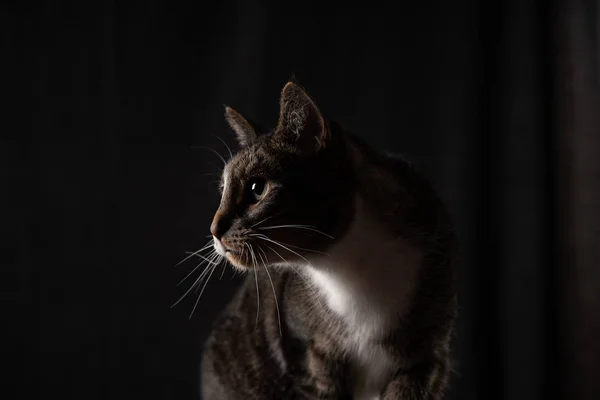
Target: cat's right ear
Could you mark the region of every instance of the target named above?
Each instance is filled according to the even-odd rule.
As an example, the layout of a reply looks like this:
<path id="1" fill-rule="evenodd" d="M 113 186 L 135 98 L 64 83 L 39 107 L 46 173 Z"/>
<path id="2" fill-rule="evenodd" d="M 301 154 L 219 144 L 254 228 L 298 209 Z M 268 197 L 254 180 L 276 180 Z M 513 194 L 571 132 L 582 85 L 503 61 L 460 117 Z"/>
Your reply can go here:
<path id="1" fill-rule="evenodd" d="M 250 122 L 239 113 L 235 110 L 230 107 L 225 106 L 225 118 L 228 124 L 233 130 L 236 134 L 238 143 L 242 147 L 244 147 L 255 141 L 258 137 L 256 130 Z"/>

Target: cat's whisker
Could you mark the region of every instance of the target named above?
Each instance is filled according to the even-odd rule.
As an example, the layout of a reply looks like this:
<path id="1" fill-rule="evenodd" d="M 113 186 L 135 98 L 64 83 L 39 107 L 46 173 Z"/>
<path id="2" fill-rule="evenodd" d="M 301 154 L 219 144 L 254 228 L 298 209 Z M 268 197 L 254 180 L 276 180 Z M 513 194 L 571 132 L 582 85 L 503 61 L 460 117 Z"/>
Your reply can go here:
<path id="1" fill-rule="evenodd" d="M 321 302 L 320 302 L 318 294 L 316 293 L 314 289 L 306 280 L 292 265 L 292 263 L 288 262 L 271 247 L 267 245 L 270 249 L 274 251 L 285 262 L 294 269 L 294 270 L 304 281 L 307 285 L 313 292 L 317 301 L 318 301 L 322 308 L 323 306 Z M 259 238 L 268 241 L 277 245 L 298 256 L 305 260 L 308 265 L 311 266 L 311 263 L 304 257 L 298 253 L 288 248 L 280 243 L 269 238 L 264 235 L 259 235 Z"/>
<path id="2" fill-rule="evenodd" d="M 215 134 L 211 134 L 214 136 L 224 144 L 228 151 L 230 156 L 230 159 L 234 157 L 233 156 L 232 152 L 230 148 L 227 144 L 222 138 Z"/>
<path id="3" fill-rule="evenodd" d="M 210 267 L 210 265 L 208 265 L 205 269 L 184 294 L 170 307 L 173 308 L 179 304 L 198 284 L 202 279 L 206 272 Z"/>
<path id="4" fill-rule="evenodd" d="M 224 263 L 223 266 L 222 272 L 219 278 L 220 281 L 222 279 L 227 268 L 227 263 Z"/>
<path id="5" fill-rule="evenodd" d="M 222 176 L 224 167 L 222 168 L 215 164 L 211 162 L 207 162 L 207 164 L 208 164 L 216 169 L 216 172 L 213 173 L 218 177 L 220 177 Z"/>
<path id="6" fill-rule="evenodd" d="M 324 309 L 323 305 L 320 300 L 318 295 L 314 288 L 306 279 L 293 265 L 293 264 L 288 261 L 282 256 L 277 251 L 267 244 L 264 244 L 280 258 L 281 258 L 284 263 L 291 267 L 294 272 L 303 280 L 306 285 L 313 293 L 316 299 L 320 306 Z M 261 249 L 263 252 L 264 254 L 264 250 Z M 266 253 L 265 256 L 266 258 Z"/>
<path id="7" fill-rule="evenodd" d="M 201 279 L 201 281 L 200 282 L 196 284 L 195 293 L 197 293 L 199 288 L 199 286 L 209 270 L 218 266 L 218 262 L 214 262 L 220 257 L 219 255 L 215 253 L 211 257 L 209 261 L 204 268 L 204 269 L 200 275 Z"/>
<path id="8" fill-rule="evenodd" d="M 221 176 L 217 173 L 213 172 L 209 172 L 205 173 L 199 174 L 197 175 L 200 176 L 204 177 L 209 176 L 219 177 Z"/>
<path id="9" fill-rule="evenodd" d="M 222 260 L 221 261 L 221 257 L 218 253 L 214 252 L 216 253 L 211 257 L 212 264 L 207 265 L 207 266 L 203 272 L 203 274 L 204 276 L 207 270 L 208 270 L 210 265 L 212 265 L 212 269 L 216 269 Z M 199 283 L 196 287 L 195 292 L 196 293 L 198 293 L 199 287 Z"/>
<path id="10" fill-rule="evenodd" d="M 272 287 L 275 302 L 277 313 L 278 319 L 278 323 L 280 335 L 281 338 L 282 336 L 282 332 L 281 323 L 280 312 L 276 295 L 276 293 L 273 282 L 271 278 L 270 274 L 266 265 L 266 262 L 259 253 L 259 257 L 260 256 L 263 263 L 264 268 L 266 272 Z"/>
<path id="11" fill-rule="evenodd" d="M 205 288 L 218 264 L 212 267 L 211 271 L 206 280 L 198 297 L 190 314 L 189 318 L 190 320 L 199 302 L 200 298 L 201 298 Z"/>
<path id="12" fill-rule="evenodd" d="M 222 155 L 217 151 L 216 150 L 206 146 L 202 146 L 198 145 L 199 146 L 193 146 L 190 148 L 200 148 L 211 151 L 214 153 L 220 158 L 224 165 L 228 164 L 227 163 Z"/>
<path id="13" fill-rule="evenodd" d="M 327 256 L 331 256 L 327 253 L 315 250 L 305 248 L 293 245 L 279 241 L 279 243 L 287 246 L 301 250 L 315 253 L 320 254 Z M 256 236 L 260 235 L 264 236 L 266 235 L 258 234 L 251 234 L 248 236 Z"/>
<path id="14" fill-rule="evenodd" d="M 255 325 L 255 331 L 258 327 L 259 315 L 260 300 L 259 291 L 258 280 L 256 264 L 257 264 L 256 259 L 257 258 L 253 257 L 253 268 L 255 277 L 255 281 L 257 293 L 257 311 Z M 247 243 L 245 243 L 245 244 L 252 253 L 252 249 L 251 246 Z"/>
<path id="15" fill-rule="evenodd" d="M 209 260 L 205 258 L 194 268 L 193 268 L 191 272 L 186 275 L 177 285 L 178 286 L 179 286 L 186 280 L 199 268 L 205 263 Z M 208 257 L 213 257 L 215 252 L 217 251 L 213 250 L 213 254 L 212 252 Z"/>
<path id="16" fill-rule="evenodd" d="M 271 218 L 273 217 L 271 216 L 269 216 L 265 218 L 257 223 L 256 223 L 249 228 L 253 228 L 262 223 L 270 219 Z"/>
<path id="17" fill-rule="evenodd" d="M 244 245 L 248 248 L 248 252 L 246 252 L 245 257 L 247 262 L 253 262 L 252 254 L 251 249 L 248 243 L 244 243 Z"/>
<path id="18" fill-rule="evenodd" d="M 312 265 L 311 264 L 305 257 L 294 251 L 277 241 L 271 239 L 264 235 L 260 234 L 254 234 L 256 235 L 251 235 L 257 237 L 260 239 L 265 240 L 272 243 L 277 245 L 298 256 L 305 260 L 308 265 Z"/>
<path id="19" fill-rule="evenodd" d="M 186 254 L 190 254 L 182 260 L 176 264 L 175 263 L 174 268 L 183 263 L 192 257 L 211 247 L 213 242 L 214 241 L 210 240 L 200 249 L 194 252 L 186 252 Z M 212 234 L 211 237 L 212 239 Z"/>
<path id="20" fill-rule="evenodd" d="M 331 239 L 335 239 L 334 237 L 319 230 L 313 227 L 314 226 L 304 225 L 289 224 L 287 225 L 279 225 L 256 228 L 259 230 L 266 230 L 284 228 L 290 228 L 303 229 L 315 232 L 323 235 Z"/>
<path id="21" fill-rule="evenodd" d="M 212 263 L 212 262 L 208 260 L 208 258 L 202 255 L 197 253 L 198 252 L 194 252 L 190 254 L 193 256 L 195 256 L 202 259 L 207 262 Z M 213 255 L 212 253 L 207 257 L 211 257 Z M 208 250 L 208 247 L 207 249 L 204 250 Z M 215 250 L 212 251 L 215 252 Z"/>

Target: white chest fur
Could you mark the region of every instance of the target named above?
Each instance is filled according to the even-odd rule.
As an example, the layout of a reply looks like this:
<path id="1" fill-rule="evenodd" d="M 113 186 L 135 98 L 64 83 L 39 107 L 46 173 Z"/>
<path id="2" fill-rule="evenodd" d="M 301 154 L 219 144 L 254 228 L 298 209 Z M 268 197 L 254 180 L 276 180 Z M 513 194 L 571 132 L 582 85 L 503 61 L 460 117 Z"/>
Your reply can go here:
<path id="1" fill-rule="evenodd" d="M 358 400 L 371 400 L 378 399 L 394 366 L 386 353 L 380 346 L 373 344 L 372 340 L 377 338 L 382 329 L 387 323 L 377 312 L 369 313 L 365 310 L 359 309 L 359 305 L 352 299 L 352 295 L 340 281 L 319 270 L 314 270 L 311 274 L 314 281 L 325 296 L 328 306 L 337 314 L 343 316 L 347 324 L 347 330 L 348 334 L 346 340 L 341 344 L 352 362 L 355 379 L 354 398 Z"/>
<path id="2" fill-rule="evenodd" d="M 420 259 L 417 252 L 407 246 L 399 240 L 391 237 L 384 228 L 365 213 L 360 198 L 356 201 L 357 211 L 354 221 L 346 235 L 330 250 L 329 255 L 308 269 L 309 275 L 332 311 L 341 316 L 346 324 L 347 340 L 341 344 L 352 363 L 355 375 L 355 399 L 378 399 L 395 366 L 386 352 L 375 342 L 389 327 L 390 322 L 405 313 L 408 306 L 409 298 Z"/>

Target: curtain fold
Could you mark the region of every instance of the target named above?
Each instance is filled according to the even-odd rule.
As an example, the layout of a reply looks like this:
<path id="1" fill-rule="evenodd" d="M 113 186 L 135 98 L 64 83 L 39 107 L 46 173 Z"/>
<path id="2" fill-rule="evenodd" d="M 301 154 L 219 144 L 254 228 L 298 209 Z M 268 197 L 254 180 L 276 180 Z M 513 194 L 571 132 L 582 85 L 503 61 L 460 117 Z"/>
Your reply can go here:
<path id="1" fill-rule="evenodd" d="M 594 399 L 600 397 L 600 345 L 597 339 L 600 335 L 600 247 L 600 163 L 598 156 L 600 149 L 600 7 L 596 1 L 575 0 L 561 4 L 557 20 L 556 52 L 558 59 L 556 66 L 557 115 L 555 119 L 559 132 L 556 151 L 558 156 L 557 180 L 559 184 L 557 208 L 560 218 L 556 242 L 560 245 L 556 254 L 560 259 L 562 267 L 558 275 L 560 337 L 565 398 Z"/>

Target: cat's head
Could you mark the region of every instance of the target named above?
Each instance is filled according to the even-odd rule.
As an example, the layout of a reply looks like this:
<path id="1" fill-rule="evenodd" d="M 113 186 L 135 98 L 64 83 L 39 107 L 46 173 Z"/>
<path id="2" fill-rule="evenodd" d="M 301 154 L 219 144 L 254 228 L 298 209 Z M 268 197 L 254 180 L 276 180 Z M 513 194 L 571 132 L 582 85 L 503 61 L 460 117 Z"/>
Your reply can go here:
<path id="1" fill-rule="evenodd" d="M 226 120 L 236 134 L 241 149 L 225 166 L 221 181 L 221 201 L 210 228 L 213 237 L 215 250 L 237 267 L 241 269 L 271 265 L 310 261 L 326 251 L 347 228 L 352 218 L 354 181 L 347 150 L 341 131 L 325 120 L 312 98 L 297 83 L 289 82 L 281 92 L 279 120 L 275 129 L 270 133 L 259 133 L 251 123 L 230 107 L 226 107 Z"/>

